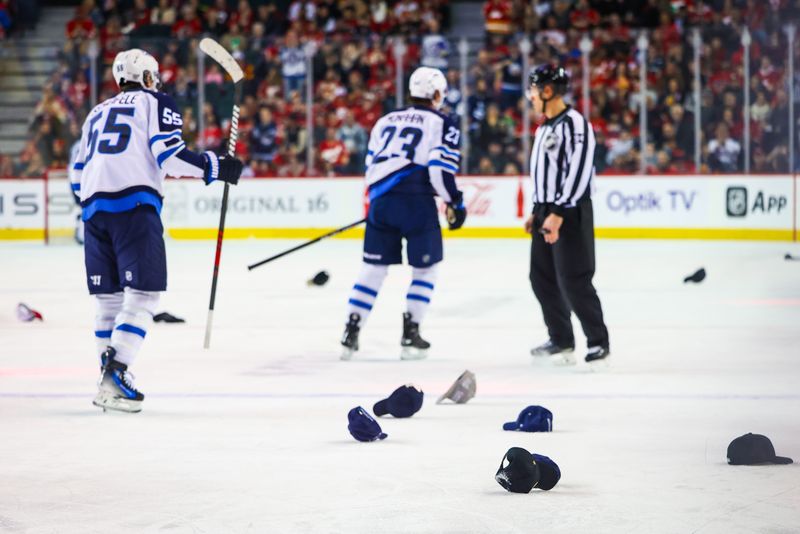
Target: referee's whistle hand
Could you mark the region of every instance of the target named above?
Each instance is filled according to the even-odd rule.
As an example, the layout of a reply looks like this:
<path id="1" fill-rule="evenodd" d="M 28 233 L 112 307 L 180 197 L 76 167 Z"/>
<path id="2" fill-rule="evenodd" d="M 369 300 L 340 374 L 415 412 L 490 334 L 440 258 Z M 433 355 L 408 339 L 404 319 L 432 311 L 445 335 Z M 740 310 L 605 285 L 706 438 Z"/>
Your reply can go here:
<path id="1" fill-rule="evenodd" d="M 533 230 L 534 216 L 532 213 L 531 215 L 529 215 L 524 224 L 524 230 L 527 234 L 531 234 Z"/>
<path id="2" fill-rule="evenodd" d="M 558 241 L 559 237 L 559 231 L 564 218 L 554 213 L 550 213 L 545 219 L 542 225 L 543 235 L 545 242 L 552 245 Z"/>

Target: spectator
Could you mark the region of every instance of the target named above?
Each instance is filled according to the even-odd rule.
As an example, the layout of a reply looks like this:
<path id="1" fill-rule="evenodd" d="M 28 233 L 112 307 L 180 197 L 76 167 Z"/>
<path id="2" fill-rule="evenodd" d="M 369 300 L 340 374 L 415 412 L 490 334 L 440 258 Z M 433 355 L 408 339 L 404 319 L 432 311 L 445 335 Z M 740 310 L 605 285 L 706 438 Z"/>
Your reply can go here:
<path id="1" fill-rule="evenodd" d="M 364 171 L 364 163 L 366 155 L 368 136 L 364 128 L 355 121 L 354 112 L 347 110 L 343 123 L 337 131 L 336 138 L 343 143 L 349 155 L 349 164 L 345 172 L 354 175 L 361 175 Z"/>
<path id="2" fill-rule="evenodd" d="M 634 140 L 631 132 L 627 129 L 623 129 L 620 133 L 619 137 L 610 141 L 606 157 L 606 164 L 621 169 L 628 168 L 631 163 L 634 163 L 632 155 L 634 147 Z"/>
<path id="3" fill-rule="evenodd" d="M 339 141 L 336 136 L 336 129 L 332 127 L 328 127 L 325 131 L 325 140 L 319 144 L 319 154 L 324 175 L 331 176 L 344 171 L 349 161 L 349 155 L 343 142 Z"/>
<path id="4" fill-rule="evenodd" d="M 184 38 L 196 36 L 202 32 L 202 24 L 192 4 L 184 4 L 181 9 L 181 16 L 172 27 L 172 34 L 179 38 Z"/>
<path id="5" fill-rule="evenodd" d="M 217 120 L 212 113 L 206 112 L 206 118 L 205 129 L 201 132 L 199 142 L 201 147 L 206 150 L 217 151 L 222 148 L 223 135 L 222 130 Z"/>
<path id="6" fill-rule="evenodd" d="M 505 125 L 501 123 L 500 116 L 500 110 L 497 104 L 491 103 L 487 109 L 487 115 L 480 124 L 475 141 L 479 147 L 488 147 L 490 143 L 495 142 L 503 144 L 508 143 L 508 137 L 510 133 Z"/>
<path id="7" fill-rule="evenodd" d="M 88 12 L 89 10 L 84 3 L 77 8 L 75 17 L 67 23 L 66 32 L 67 39 L 74 39 L 81 40 L 93 38 L 96 34 L 96 28 L 94 23 L 89 16 Z"/>
<path id="8" fill-rule="evenodd" d="M 585 31 L 598 26 L 600 22 L 600 16 L 598 12 L 590 6 L 589 0 L 578 0 L 570 13 L 570 26 L 575 29 Z"/>
<path id="9" fill-rule="evenodd" d="M 686 155 L 693 155 L 695 150 L 694 131 L 694 118 L 686 114 L 684 109 L 681 105 L 674 104 L 669 109 L 669 117 L 674 128 L 675 132 L 675 141 L 678 147 Z"/>
<path id="10" fill-rule="evenodd" d="M 63 139 L 53 139 L 50 154 L 50 159 L 48 167 L 52 169 L 62 169 L 67 167 L 68 159 L 65 142 Z"/>
<path id="11" fill-rule="evenodd" d="M 0 40 L 4 39 L 8 33 L 11 28 L 11 24 L 12 20 L 9 11 L 8 6 L 6 1 L 0 1 Z M 2 156 L 1 162 L 4 162 L 8 159 Z M 0 173 L 0 177 L 4 174 Z"/>
<path id="12" fill-rule="evenodd" d="M 762 125 L 767 123 L 770 116 L 771 106 L 767 100 L 765 91 L 762 90 L 757 92 L 756 101 L 751 106 L 751 119 L 756 122 L 761 123 Z"/>
<path id="13" fill-rule="evenodd" d="M 177 21 L 177 12 L 174 5 L 172 4 L 170 0 L 159 0 L 157 6 L 150 11 L 150 24 L 154 25 L 171 27 Z M 215 14 L 215 10 L 211 9 L 208 11 Z"/>
<path id="14" fill-rule="evenodd" d="M 305 52 L 299 41 L 295 31 L 289 31 L 285 38 L 285 43 L 280 52 L 280 58 L 282 67 L 281 72 L 283 77 L 284 89 L 284 97 L 288 99 L 293 91 L 302 91 L 305 83 L 306 75 L 306 57 Z M 310 1 L 309 4 L 314 5 Z"/>
<path id="15" fill-rule="evenodd" d="M 302 125 L 305 118 L 300 110 L 299 112 L 290 114 L 284 129 L 283 140 L 283 150 L 285 154 L 290 155 L 304 156 L 308 142 L 306 129 Z"/>
<path id="16" fill-rule="evenodd" d="M 439 32 L 439 22 L 435 19 L 431 19 L 427 24 L 428 30 L 422 39 L 422 58 L 421 65 L 436 68 L 445 71 L 448 66 L 448 59 L 450 52 L 450 45 L 448 40 Z"/>
<path id="17" fill-rule="evenodd" d="M 715 138 L 708 143 L 709 161 L 709 165 L 712 171 L 717 172 L 736 172 L 740 169 L 738 162 L 741 150 L 741 145 L 735 140 L 730 137 L 729 129 L 726 124 L 722 123 L 717 125 Z"/>
<path id="18" fill-rule="evenodd" d="M 512 31 L 512 3 L 507 0 L 489 0 L 484 3 L 483 9 L 485 21 L 485 29 L 487 34 L 509 35 Z"/>
<path id="19" fill-rule="evenodd" d="M 11 177 L 15 176 L 13 161 L 12 156 L 5 154 L 0 154 L 0 177 Z"/>
<path id="20" fill-rule="evenodd" d="M 522 62 L 519 47 L 515 46 L 511 48 L 511 53 L 499 66 L 499 70 L 498 74 L 500 85 L 500 95 L 501 109 L 504 110 L 514 107 L 522 96 Z"/>
<path id="21" fill-rule="evenodd" d="M 491 160 L 488 156 L 482 156 L 479 161 L 478 166 L 477 173 L 481 175 L 493 175 L 495 172 L 494 167 Z"/>
<path id="22" fill-rule="evenodd" d="M 46 166 L 41 155 L 38 151 L 34 151 L 31 156 L 29 161 L 19 175 L 23 178 L 36 178 L 41 177 L 45 174 Z"/>
<path id="23" fill-rule="evenodd" d="M 291 153 L 287 157 L 287 162 L 278 169 L 278 176 L 283 177 L 301 177 L 308 176 L 308 172 L 307 170 L 296 154 Z"/>
<path id="24" fill-rule="evenodd" d="M 257 174 L 265 175 L 271 172 L 273 168 L 273 163 L 278 151 L 278 128 L 273 118 L 273 114 L 269 107 L 265 106 L 260 106 L 259 111 L 258 118 L 250 133 L 251 150 L 253 163 L 251 165 Z"/>

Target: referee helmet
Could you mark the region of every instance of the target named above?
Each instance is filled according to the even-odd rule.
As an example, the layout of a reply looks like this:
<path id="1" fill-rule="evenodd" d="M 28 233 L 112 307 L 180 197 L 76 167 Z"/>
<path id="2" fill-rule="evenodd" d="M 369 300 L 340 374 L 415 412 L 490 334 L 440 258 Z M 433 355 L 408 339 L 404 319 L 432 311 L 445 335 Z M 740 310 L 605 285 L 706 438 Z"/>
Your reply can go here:
<path id="1" fill-rule="evenodd" d="M 540 94 L 543 105 L 543 110 L 549 100 L 558 95 L 563 95 L 567 92 L 569 84 L 569 76 L 566 70 L 562 67 L 549 64 L 544 64 L 534 69 L 529 76 L 529 85 L 536 86 L 539 92 L 547 86 L 552 87 L 552 96 L 549 98 L 545 98 Z"/>

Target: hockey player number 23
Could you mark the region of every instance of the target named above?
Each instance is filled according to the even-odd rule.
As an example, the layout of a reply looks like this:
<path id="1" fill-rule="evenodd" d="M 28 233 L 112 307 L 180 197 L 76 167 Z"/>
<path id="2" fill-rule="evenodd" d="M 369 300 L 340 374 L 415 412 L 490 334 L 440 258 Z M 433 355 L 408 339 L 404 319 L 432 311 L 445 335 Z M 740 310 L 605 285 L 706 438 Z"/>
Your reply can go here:
<path id="1" fill-rule="evenodd" d="M 93 127 L 102 117 L 102 113 L 93 118 L 90 124 L 89 152 L 87 156 L 86 161 L 88 162 L 94 154 L 95 146 L 101 154 L 118 154 L 124 152 L 129 143 L 131 135 L 131 126 L 119 120 L 119 116 L 128 116 L 132 117 L 134 114 L 134 108 L 122 108 L 118 107 L 109 109 L 107 117 L 102 132 L 104 134 L 116 134 L 115 142 L 112 144 L 111 139 L 104 139 L 98 143 L 99 132 Z"/>
<path id="2" fill-rule="evenodd" d="M 406 142 L 399 148 L 406 153 L 406 159 L 414 162 L 416 148 L 422 139 L 422 132 L 419 128 L 407 127 L 399 132 L 398 139 Z M 397 157 L 397 154 L 392 154 L 389 156 L 382 156 L 383 152 L 388 148 L 394 138 L 397 128 L 394 126 L 389 126 L 381 132 L 381 138 L 386 138 L 383 147 L 375 156 L 374 163 L 379 163 L 393 157 Z"/>

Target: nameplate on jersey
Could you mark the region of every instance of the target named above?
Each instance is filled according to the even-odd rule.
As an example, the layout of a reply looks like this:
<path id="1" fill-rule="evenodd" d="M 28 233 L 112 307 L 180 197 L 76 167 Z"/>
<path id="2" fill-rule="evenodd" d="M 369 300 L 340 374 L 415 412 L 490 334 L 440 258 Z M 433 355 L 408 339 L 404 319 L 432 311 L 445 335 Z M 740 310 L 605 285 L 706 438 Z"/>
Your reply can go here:
<path id="1" fill-rule="evenodd" d="M 407 122 L 415 124 L 424 124 L 425 119 L 423 115 L 416 112 L 411 111 L 407 112 L 396 112 L 391 114 L 386 117 L 389 122 Z"/>

